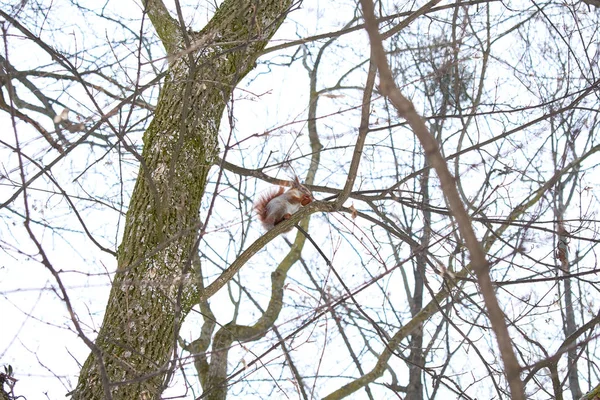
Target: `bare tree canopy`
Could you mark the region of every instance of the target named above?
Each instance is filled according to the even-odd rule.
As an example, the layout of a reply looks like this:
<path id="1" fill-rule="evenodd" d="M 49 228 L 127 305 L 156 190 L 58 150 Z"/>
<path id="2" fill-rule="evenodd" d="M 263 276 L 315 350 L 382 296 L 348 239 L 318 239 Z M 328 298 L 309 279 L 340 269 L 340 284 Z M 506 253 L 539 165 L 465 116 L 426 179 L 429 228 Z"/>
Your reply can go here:
<path id="1" fill-rule="evenodd" d="M 0 244 L 1 342 L 0 398 L 143 399 L 297 398 L 302 399 L 596 399 L 600 386 L 600 286 L 596 247 L 600 240 L 598 178 L 600 90 L 600 10 L 595 1 L 525 2 L 496 0 L 396 2 L 252 1 L 189 2 L 156 0 L 93 2 L 10 0 L 0 7 Z"/>

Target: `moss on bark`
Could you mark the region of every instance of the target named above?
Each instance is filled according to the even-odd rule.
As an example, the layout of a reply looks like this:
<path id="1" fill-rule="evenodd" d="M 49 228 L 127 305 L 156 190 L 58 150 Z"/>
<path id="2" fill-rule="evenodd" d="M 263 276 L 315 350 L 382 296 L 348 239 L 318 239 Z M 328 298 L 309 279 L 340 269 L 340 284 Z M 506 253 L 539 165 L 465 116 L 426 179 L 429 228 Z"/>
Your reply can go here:
<path id="1" fill-rule="evenodd" d="M 193 44 L 201 43 L 192 53 L 186 52 L 182 35 L 175 46 L 173 29 L 164 26 L 176 23 L 162 12 L 151 7 L 165 7 L 158 1 L 147 1 L 148 12 L 168 52 L 172 57 L 178 48 L 182 55 L 173 59 L 160 94 L 154 119 L 145 133 L 141 166 L 128 211 L 124 235 L 118 253 L 118 270 L 114 279 L 104 319 L 95 344 L 103 354 L 101 361 L 90 355 L 82 368 L 78 385 L 73 394 L 74 399 L 85 400 L 106 398 L 99 368 L 99 360 L 104 365 L 110 385 L 111 396 L 115 399 L 159 398 L 168 371 L 179 324 L 199 298 L 193 284 L 191 274 L 185 273 L 191 259 L 199 225 L 199 208 L 206 184 L 207 174 L 218 153 L 218 131 L 222 113 L 234 87 L 252 68 L 256 59 L 281 22 L 291 2 L 278 0 L 261 2 L 228 0 L 224 2 L 208 25 L 201 32 L 189 34 Z"/>

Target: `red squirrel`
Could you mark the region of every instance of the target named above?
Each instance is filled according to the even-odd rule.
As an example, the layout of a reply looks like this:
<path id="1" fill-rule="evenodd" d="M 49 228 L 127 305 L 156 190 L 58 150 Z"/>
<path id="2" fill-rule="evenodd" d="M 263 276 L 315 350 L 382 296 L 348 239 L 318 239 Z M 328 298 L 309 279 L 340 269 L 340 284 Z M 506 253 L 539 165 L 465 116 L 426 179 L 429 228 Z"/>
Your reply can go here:
<path id="1" fill-rule="evenodd" d="M 301 184 L 297 177 L 293 178 L 292 185 L 288 190 L 284 192 L 284 188 L 280 186 L 279 189 L 273 189 L 260 196 L 254 205 L 254 207 L 263 226 L 268 231 L 278 224 L 288 219 L 303 206 L 309 205 L 313 200 L 310 190 Z"/>

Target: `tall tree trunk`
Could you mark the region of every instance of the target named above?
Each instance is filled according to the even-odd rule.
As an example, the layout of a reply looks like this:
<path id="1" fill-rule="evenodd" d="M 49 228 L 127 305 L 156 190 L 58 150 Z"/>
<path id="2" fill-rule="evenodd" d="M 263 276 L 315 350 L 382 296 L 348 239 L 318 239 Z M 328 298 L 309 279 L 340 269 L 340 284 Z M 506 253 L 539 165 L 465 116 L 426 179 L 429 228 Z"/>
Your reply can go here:
<path id="1" fill-rule="evenodd" d="M 200 33 L 187 33 L 168 14 L 163 4 L 156 0 L 147 0 L 147 12 L 172 60 L 160 94 L 154 118 L 144 135 L 144 147 L 140 169 L 128 210 L 124 235 L 118 253 L 118 270 L 115 276 L 103 322 L 92 353 L 83 366 L 73 398 L 79 400 L 110 398 L 119 399 L 157 399 L 164 388 L 179 325 L 198 298 L 188 269 L 195 246 L 199 224 L 199 207 L 206 185 L 207 173 L 218 154 L 218 130 L 224 108 L 235 86 L 252 68 L 257 57 L 283 20 L 291 0 L 250 1 L 225 0 L 206 27 Z M 184 51 L 187 43 L 193 51 Z"/>
<path id="2" fill-rule="evenodd" d="M 566 189 L 569 181 L 576 182 L 578 176 L 579 168 L 575 168 L 573 172 L 564 180 L 558 182 L 555 188 L 554 208 L 554 212 L 556 224 L 556 247 L 555 256 L 564 277 L 563 281 L 564 289 L 563 331 L 566 339 L 576 332 L 578 327 L 575 318 L 575 308 L 573 300 L 573 292 L 570 275 L 572 274 L 569 247 L 569 233 L 566 229 L 565 224 L 565 215 L 570 204 L 576 187 L 575 183 L 571 183 L 570 189 Z M 573 399 L 579 399 L 582 395 L 582 391 L 579 384 L 578 359 L 578 348 L 572 345 L 567 352 L 567 356 L 568 362 L 567 367 L 568 385 Z M 573 145 L 570 139 L 564 153 L 559 159 L 556 152 L 553 153 L 554 158 L 555 170 L 562 167 L 565 163 L 566 155 L 569 150 L 574 156 L 576 153 Z M 562 391 L 562 386 L 558 386 L 558 390 Z"/>
<path id="3" fill-rule="evenodd" d="M 564 227 L 564 208 L 561 203 L 560 213 L 557 217 L 558 226 L 557 231 L 557 239 L 558 243 L 557 250 L 557 257 L 561 267 L 562 274 L 567 277 L 563 280 L 564 288 L 564 322 L 563 328 L 566 339 L 578 330 L 575 318 L 571 280 L 568 276 L 572 273 L 569 259 L 568 242 L 568 233 Z M 578 357 L 577 353 L 578 351 L 577 347 L 572 347 L 567 351 L 568 361 L 568 372 L 569 388 L 574 399 L 578 399 L 583 395 L 579 384 L 579 376 L 577 362 Z"/>
<path id="4" fill-rule="evenodd" d="M 415 261 L 416 267 L 414 273 L 414 292 L 411 307 L 411 314 L 414 318 L 422 309 L 423 303 L 424 278 L 426 273 L 427 253 L 430 245 L 431 227 L 431 213 L 429 209 L 429 176 L 430 172 L 428 160 L 424 159 L 423 174 L 420 181 L 423 212 L 423 231 L 420 240 L 420 246 L 421 250 L 416 254 Z M 424 367 L 425 361 L 423 349 L 423 330 L 422 325 L 413 331 L 410 341 L 409 370 L 409 383 L 407 387 L 406 400 L 423 400 L 423 392 L 422 371 Z"/>

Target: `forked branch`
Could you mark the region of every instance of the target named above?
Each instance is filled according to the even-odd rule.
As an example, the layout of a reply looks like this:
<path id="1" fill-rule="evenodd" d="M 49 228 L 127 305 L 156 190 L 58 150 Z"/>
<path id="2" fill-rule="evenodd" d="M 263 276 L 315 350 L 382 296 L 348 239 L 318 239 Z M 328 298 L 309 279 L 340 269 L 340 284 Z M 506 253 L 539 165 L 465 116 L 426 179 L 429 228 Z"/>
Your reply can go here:
<path id="1" fill-rule="evenodd" d="M 360 0 L 371 44 L 373 56 L 379 71 L 381 93 L 388 98 L 402 118 L 406 119 L 423 147 L 426 156 L 430 164 L 435 170 L 439 178 L 443 192 L 447 199 L 453 216 L 458 224 L 461 235 L 469 252 L 473 269 L 476 275 L 492 327 L 495 333 L 503 361 L 512 399 L 517 400 L 525 400 L 524 387 L 520 375 L 520 367 L 514 352 L 503 313 L 498 303 L 489 275 L 489 264 L 482 246 L 475 235 L 470 219 L 462 203 L 453 177 L 449 171 L 438 147 L 438 143 L 430 133 L 422 118 L 418 114 L 410 100 L 404 97 L 396 85 L 386 58 L 374 13 L 374 8 L 372 0 Z"/>

